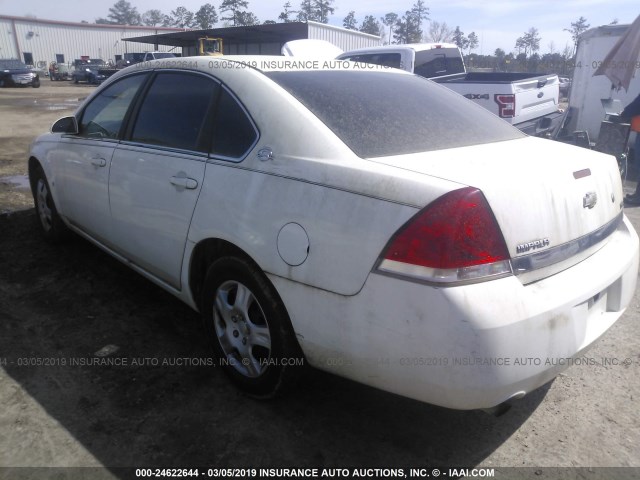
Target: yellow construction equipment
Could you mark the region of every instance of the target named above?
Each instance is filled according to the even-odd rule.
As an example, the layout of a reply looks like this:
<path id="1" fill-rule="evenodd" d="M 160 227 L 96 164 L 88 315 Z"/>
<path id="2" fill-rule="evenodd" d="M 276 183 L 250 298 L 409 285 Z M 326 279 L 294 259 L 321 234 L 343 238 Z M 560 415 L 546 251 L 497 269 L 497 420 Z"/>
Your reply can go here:
<path id="1" fill-rule="evenodd" d="M 219 56 L 223 55 L 223 42 L 222 38 L 203 37 L 198 39 L 198 51 L 199 55 L 212 56 Z"/>

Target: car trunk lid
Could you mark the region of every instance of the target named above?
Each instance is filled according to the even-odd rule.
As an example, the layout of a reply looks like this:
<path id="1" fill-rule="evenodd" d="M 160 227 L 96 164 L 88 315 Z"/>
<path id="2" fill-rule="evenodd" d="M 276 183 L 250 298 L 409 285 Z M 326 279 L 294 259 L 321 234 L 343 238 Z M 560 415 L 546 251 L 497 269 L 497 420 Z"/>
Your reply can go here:
<path id="1" fill-rule="evenodd" d="M 573 265 L 599 248 L 620 219 L 623 206 L 623 194 L 621 181 L 615 159 L 599 153 L 542 139 L 525 138 L 517 140 L 402 156 L 378 158 L 371 160 L 481 189 L 490 205 L 502 232 L 514 267 L 514 273 L 522 275 L 526 282 L 533 281 Z"/>

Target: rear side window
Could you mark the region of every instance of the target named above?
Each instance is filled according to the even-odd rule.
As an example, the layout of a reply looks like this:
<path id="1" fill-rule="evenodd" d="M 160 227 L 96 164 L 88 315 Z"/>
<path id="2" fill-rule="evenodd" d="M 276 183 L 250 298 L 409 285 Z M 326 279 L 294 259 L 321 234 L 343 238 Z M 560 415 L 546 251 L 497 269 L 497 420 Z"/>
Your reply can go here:
<path id="1" fill-rule="evenodd" d="M 143 74 L 127 77 L 109 86 L 93 99 L 84 110 L 79 126 L 79 132 L 81 136 L 95 138 L 108 138 L 113 139 L 117 138 L 125 116 L 137 92 L 148 76 Z"/>
<path id="2" fill-rule="evenodd" d="M 140 108 L 132 133 L 132 140 L 137 142 L 179 149 L 206 152 L 208 148 L 209 139 L 206 133 L 205 124 L 210 107 L 219 86 L 216 82 L 202 75 L 178 72 L 162 72 L 157 75 L 148 91 Z"/>
<path id="3" fill-rule="evenodd" d="M 214 123 L 213 132 L 213 139 L 211 153 L 216 156 L 229 157 L 227 158 L 238 159 L 244 156 L 255 143 L 257 139 L 257 133 L 253 124 L 242 107 L 231 95 L 227 90 L 223 88 L 220 97 L 217 107 Z"/>
<path id="4" fill-rule="evenodd" d="M 490 112 L 448 89 L 418 76 L 410 74 L 345 70 L 341 71 L 301 71 L 271 72 L 265 74 L 292 94 L 324 123 L 350 148 L 360 157 L 367 158 L 414 153 L 508 140 L 523 137 L 522 133 Z"/>
<path id="5" fill-rule="evenodd" d="M 417 51 L 415 57 L 414 73 L 424 77 L 429 78 L 447 75 L 451 75 L 465 72 L 460 53 L 457 49 L 445 48 L 421 51 Z"/>

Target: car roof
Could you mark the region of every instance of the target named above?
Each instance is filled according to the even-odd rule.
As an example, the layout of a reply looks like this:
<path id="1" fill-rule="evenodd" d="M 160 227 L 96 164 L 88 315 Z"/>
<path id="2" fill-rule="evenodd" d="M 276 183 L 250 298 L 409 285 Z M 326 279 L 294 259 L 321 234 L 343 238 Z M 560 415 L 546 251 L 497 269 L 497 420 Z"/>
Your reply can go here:
<path id="1" fill-rule="evenodd" d="M 264 73 L 286 71 L 349 70 L 363 70 L 363 64 L 357 64 L 351 61 L 321 58 L 254 55 L 228 55 L 226 56 L 209 56 L 179 57 L 153 60 L 137 64 L 137 68 L 153 69 L 158 68 L 182 68 L 206 71 L 209 68 L 218 68 L 228 64 L 240 64 L 233 69 L 249 68 Z M 408 74 L 400 70 L 378 65 L 367 64 L 366 71 L 382 71 L 395 74 Z"/>

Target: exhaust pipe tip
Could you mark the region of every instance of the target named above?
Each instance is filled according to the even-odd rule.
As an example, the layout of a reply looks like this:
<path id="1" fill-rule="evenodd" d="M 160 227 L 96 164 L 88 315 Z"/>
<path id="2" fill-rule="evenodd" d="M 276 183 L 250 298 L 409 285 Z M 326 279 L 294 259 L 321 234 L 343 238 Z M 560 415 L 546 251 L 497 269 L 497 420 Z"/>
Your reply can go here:
<path id="1" fill-rule="evenodd" d="M 508 399 L 501 403 L 493 407 L 485 408 L 481 410 L 495 417 L 499 417 L 507 413 L 511 408 L 515 400 L 522 399 L 527 392 L 521 391 L 512 395 Z"/>

